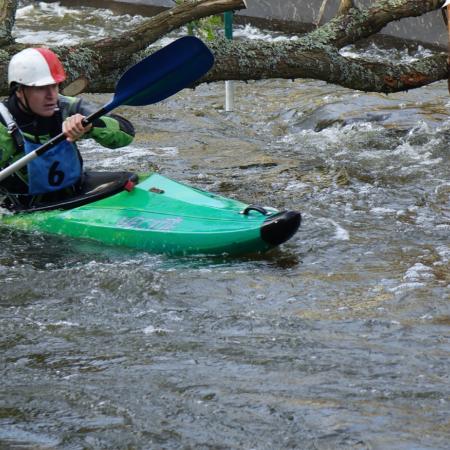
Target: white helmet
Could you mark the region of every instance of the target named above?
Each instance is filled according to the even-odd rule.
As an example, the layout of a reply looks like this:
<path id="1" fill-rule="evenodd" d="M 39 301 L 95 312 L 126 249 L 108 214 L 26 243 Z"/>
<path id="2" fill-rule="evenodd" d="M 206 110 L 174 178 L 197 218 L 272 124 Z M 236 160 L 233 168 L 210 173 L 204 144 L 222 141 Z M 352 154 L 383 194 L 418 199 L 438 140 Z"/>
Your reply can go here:
<path id="1" fill-rule="evenodd" d="M 43 86 L 60 83 L 66 79 L 66 75 L 62 64 L 56 54 L 50 50 L 45 48 L 29 48 L 21 51 L 12 57 L 8 69 L 8 84 L 15 83 L 28 86 Z"/>

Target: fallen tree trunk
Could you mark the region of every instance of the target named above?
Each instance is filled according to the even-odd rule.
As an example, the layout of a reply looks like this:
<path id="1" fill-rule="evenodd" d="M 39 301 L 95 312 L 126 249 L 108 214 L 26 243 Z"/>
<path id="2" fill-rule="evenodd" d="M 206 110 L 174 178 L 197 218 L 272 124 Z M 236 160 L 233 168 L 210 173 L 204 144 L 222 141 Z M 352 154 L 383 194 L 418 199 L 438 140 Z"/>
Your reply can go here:
<path id="1" fill-rule="evenodd" d="M 440 8 L 445 0 L 379 0 L 366 9 L 353 8 L 353 2 L 343 1 L 338 15 L 329 22 L 302 36 L 298 40 L 272 43 L 259 41 L 230 41 L 218 38 L 208 44 L 217 58 L 214 67 L 201 81 L 208 82 L 223 80 L 254 80 L 272 78 L 313 78 L 364 91 L 383 92 L 387 93 L 416 88 L 447 77 L 447 55 L 440 53 L 409 64 L 398 65 L 390 61 L 372 62 L 346 58 L 339 53 L 340 49 L 377 33 L 390 22 L 406 17 L 416 17 Z M 93 42 L 82 43 L 75 46 L 53 48 L 61 57 L 67 69 L 70 81 L 84 75 L 89 81 L 89 90 L 93 92 L 105 92 L 112 91 L 119 74 L 149 51 L 147 47 L 159 38 L 191 21 L 230 10 L 237 10 L 245 8 L 244 0 L 193 0 L 172 8 L 146 20 L 135 30 L 122 35 Z M 6 68 L 11 55 L 25 46 L 16 44 L 11 40 L 11 31 L 17 0 L 0 0 L 1 25 L 0 30 L 0 70 L 1 92 L 6 93 Z"/>

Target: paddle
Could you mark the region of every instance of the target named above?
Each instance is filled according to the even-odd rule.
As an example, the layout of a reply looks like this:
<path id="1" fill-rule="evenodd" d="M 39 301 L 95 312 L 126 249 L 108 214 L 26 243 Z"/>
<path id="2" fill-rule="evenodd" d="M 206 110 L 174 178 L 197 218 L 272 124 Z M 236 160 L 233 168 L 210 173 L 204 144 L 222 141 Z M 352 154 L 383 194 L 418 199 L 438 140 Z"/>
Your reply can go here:
<path id="1" fill-rule="evenodd" d="M 214 62 L 214 58 L 211 52 L 201 40 L 192 36 L 186 36 L 175 41 L 139 62 L 126 71 L 118 81 L 113 98 L 101 108 L 84 119 L 85 126 L 121 105 L 136 106 L 149 105 L 160 101 L 191 85 L 211 68 Z M 0 181 L 4 179 L 24 166 L 29 162 L 43 154 L 55 145 L 67 138 L 61 133 L 7 167 L 0 172 Z"/>

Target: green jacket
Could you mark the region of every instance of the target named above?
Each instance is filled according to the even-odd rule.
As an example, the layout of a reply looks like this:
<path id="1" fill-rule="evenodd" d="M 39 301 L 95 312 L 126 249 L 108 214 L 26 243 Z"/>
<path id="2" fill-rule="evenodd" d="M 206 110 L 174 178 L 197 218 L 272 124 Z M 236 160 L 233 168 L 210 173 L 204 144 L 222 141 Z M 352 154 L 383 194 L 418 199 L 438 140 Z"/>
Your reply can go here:
<path id="1" fill-rule="evenodd" d="M 14 95 L 5 101 L 5 105 L 9 110 L 25 138 L 33 142 L 42 144 L 62 132 L 62 122 L 68 117 L 78 113 L 87 116 L 96 110 L 94 106 L 80 98 L 59 95 L 59 109 L 50 119 L 24 113 L 18 106 L 17 100 Z M 87 139 L 91 138 L 101 145 L 108 148 L 119 148 L 130 144 L 134 137 L 134 129 L 131 123 L 120 116 L 111 114 L 101 117 L 94 122 L 92 129 L 80 139 Z M 0 168 L 3 168 L 24 156 L 23 152 L 19 151 L 12 137 L 9 133 L 2 117 L 0 117 Z M 26 166 L 0 183 L 0 187 L 10 192 L 21 193 L 27 192 L 27 170 Z"/>

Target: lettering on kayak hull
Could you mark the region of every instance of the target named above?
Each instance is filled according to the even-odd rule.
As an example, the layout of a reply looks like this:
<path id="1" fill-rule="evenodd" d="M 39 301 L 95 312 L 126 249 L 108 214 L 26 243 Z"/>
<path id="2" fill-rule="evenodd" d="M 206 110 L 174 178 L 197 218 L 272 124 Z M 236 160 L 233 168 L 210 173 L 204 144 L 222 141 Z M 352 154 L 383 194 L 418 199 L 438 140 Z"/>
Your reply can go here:
<path id="1" fill-rule="evenodd" d="M 183 222 L 183 219 L 180 217 L 171 218 L 153 219 L 149 219 L 141 217 L 134 217 L 132 218 L 122 218 L 117 222 L 117 226 L 122 228 L 133 229 L 147 230 L 168 231 L 175 229 L 177 225 Z"/>

